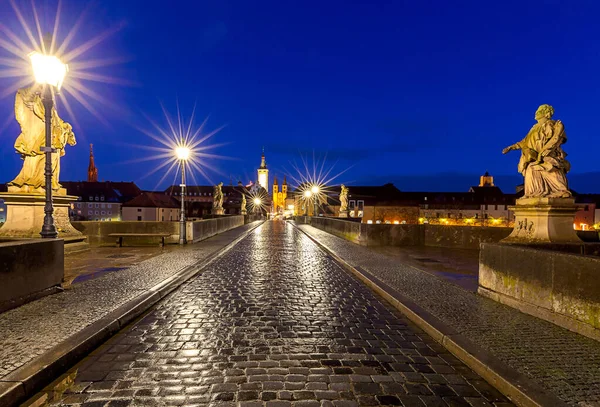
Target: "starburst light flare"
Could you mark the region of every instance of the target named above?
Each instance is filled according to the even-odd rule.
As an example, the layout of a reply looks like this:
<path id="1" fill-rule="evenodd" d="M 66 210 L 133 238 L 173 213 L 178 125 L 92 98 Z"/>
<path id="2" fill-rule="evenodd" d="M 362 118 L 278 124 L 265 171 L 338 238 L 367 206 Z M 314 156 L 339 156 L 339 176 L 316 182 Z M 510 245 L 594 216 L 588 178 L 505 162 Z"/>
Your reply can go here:
<path id="1" fill-rule="evenodd" d="M 173 177 L 173 186 L 183 165 L 187 175 L 191 177 L 193 183 L 199 184 L 196 177 L 199 173 L 203 178 L 213 184 L 212 180 L 209 174 L 209 170 L 223 176 L 226 175 L 210 162 L 215 159 L 231 159 L 227 157 L 209 152 L 228 143 L 217 143 L 209 144 L 208 140 L 219 132 L 224 126 L 208 132 L 205 130 L 208 118 L 204 119 L 200 125 L 195 124 L 196 106 L 194 106 L 187 121 L 183 116 L 178 103 L 176 117 L 169 114 L 165 107 L 161 105 L 164 116 L 165 125 L 162 126 L 149 116 L 144 114 L 148 127 L 135 126 L 138 130 L 158 143 L 158 145 L 129 145 L 131 147 L 152 152 L 144 157 L 127 161 L 124 163 L 139 163 L 149 161 L 161 161 L 155 167 L 144 175 L 142 179 L 151 176 L 159 171 L 163 171 L 163 175 L 157 183 L 157 188 L 171 173 Z"/>
<path id="2" fill-rule="evenodd" d="M 322 158 L 316 157 L 313 151 L 311 164 L 305 156 L 301 155 L 301 166 L 295 162 L 291 163 L 293 171 L 286 171 L 289 175 L 293 185 L 297 192 L 299 198 L 306 205 L 316 202 L 321 203 L 326 202 L 328 196 L 332 195 L 333 191 L 331 188 L 334 183 L 340 183 L 338 178 L 351 169 L 352 166 L 338 172 L 334 171 L 337 162 L 332 165 L 327 165 L 327 154 Z M 332 198 L 337 199 L 337 197 Z"/>
<path id="3" fill-rule="evenodd" d="M 102 122 L 107 123 L 105 119 L 100 115 L 94 102 L 99 102 L 106 108 L 114 108 L 116 104 L 92 88 L 91 82 L 113 84 L 131 84 L 131 82 L 98 72 L 97 68 L 127 62 L 126 58 L 113 57 L 99 58 L 94 48 L 121 29 L 123 24 L 116 25 L 90 38 L 80 32 L 90 12 L 89 6 L 73 22 L 63 15 L 62 1 L 58 0 L 55 12 L 47 7 L 40 7 L 43 13 L 39 13 L 35 2 L 31 1 L 31 10 L 22 10 L 14 0 L 9 0 L 13 12 L 20 25 L 20 32 L 11 30 L 7 25 L 0 22 L 0 78 L 5 78 L 0 84 L 0 99 L 12 95 L 19 89 L 31 86 L 37 87 L 46 82 L 61 90 L 58 100 L 70 115 L 70 121 L 77 122 L 70 103 L 74 99 Z M 48 74 L 57 79 L 49 82 Z M 43 65 L 47 68 L 43 71 L 38 68 Z M 50 21 L 47 27 L 43 25 L 45 21 Z"/>

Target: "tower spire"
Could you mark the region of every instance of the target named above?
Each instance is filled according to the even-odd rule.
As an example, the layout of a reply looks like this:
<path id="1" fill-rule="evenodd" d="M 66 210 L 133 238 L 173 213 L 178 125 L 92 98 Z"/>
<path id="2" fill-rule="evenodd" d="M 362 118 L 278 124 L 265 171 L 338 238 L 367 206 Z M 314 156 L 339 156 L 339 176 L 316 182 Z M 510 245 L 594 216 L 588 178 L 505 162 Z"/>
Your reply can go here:
<path id="1" fill-rule="evenodd" d="M 98 180 L 98 171 L 95 165 L 94 161 L 93 148 L 93 144 L 90 144 L 90 154 L 88 170 L 88 182 L 97 182 Z"/>

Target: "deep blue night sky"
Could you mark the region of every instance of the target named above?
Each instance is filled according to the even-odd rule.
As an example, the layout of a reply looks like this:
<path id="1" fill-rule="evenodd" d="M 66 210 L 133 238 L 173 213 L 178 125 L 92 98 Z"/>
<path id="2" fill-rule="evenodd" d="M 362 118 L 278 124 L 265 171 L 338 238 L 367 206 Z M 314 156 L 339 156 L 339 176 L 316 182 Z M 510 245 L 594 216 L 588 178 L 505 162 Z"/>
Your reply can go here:
<path id="1" fill-rule="evenodd" d="M 327 162 L 339 170 L 354 166 L 337 180 L 359 185 L 393 182 L 402 190 L 466 190 L 486 170 L 500 177 L 500 186 L 509 193 L 520 179 L 516 171 L 518 152 L 503 156 L 501 148 L 520 140 L 534 122 L 533 116 L 538 104 L 549 103 L 555 107 L 555 118 L 564 121 L 569 141 L 564 147 L 573 166 L 572 187 L 581 192 L 600 192 L 598 99 L 600 91 L 600 3 L 593 1 L 335 1 L 227 1 L 101 0 L 92 6 L 76 38 L 88 39 L 105 30 L 122 25 L 122 29 L 89 51 L 88 58 L 127 57 L 126 63 L 99 68 L 95 72 L 132 82 L 128 85 L 87 83 L 108 101 L 89 101 L 100 113 L 106 125 L 73 100 L 77 122 L 74 126 L 79 145 L 68 149 L 62 163 L 62 180 L 86 179 L 89 143 L 93 143 L 100 180 L 133 180 L 145 189 L 164 188 L 170 181 L 157 185 L 160 175 L 143 178 L 158 162 L 130 163 L 148 154 L 146 150 L 129 145 L 158 145 L 135 127 L 151 128 L 143 113 L 167 127 L 159 103 L 175 114 L 177 100 L 184 116 L 190 115 L 195 102 L 199 121 L 209 115 L 207 130 L 227 126 L 209 141 L 228 144 L 210 151 L 233 159 L 209 161 L 220 173 L 208 170 L 212 182 L 254 178 L 263 144 L 272 174 L 281 176 L 302 153 L 328 154 Z M 14 118 L 1 132 L 0 182 L 8 182 L 16 175 L 21 162 L 11 147 L 19 131 Z M 16 33 L 22 33 L 8 0 L 0 0 L 0 21 Z M 65 0 L 62 20 L 71 26 L 81 13 L 84 1 Z M 50 24 L 56 1 L 37 1 L 44 25 Z M 12 113 L 14 96 L 0 98 L 0 119 L 4 122 Z M 15 79 L 0 77 L 0 89 L 6 89 Z M 16 3 L 30 15 L 29 0 Z M 58 111 L 65 120 L 74 122 L 66 111 Z"/>

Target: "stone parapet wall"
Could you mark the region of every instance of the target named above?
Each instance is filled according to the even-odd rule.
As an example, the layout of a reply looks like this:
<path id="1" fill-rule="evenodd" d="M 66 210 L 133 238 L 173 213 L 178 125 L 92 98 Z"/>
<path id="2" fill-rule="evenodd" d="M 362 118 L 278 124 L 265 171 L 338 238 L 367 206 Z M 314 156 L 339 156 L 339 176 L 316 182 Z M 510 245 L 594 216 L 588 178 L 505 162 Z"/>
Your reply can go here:
<path id="1" fill-rule="evenodd" d="M 424 229 L 424 244 L 428 246 L 447 247 L 469 249 L 479 249 L 481 243 L 498 242 L 510 235 L 512 228 L 504 227 L 457 226 L 445 225 L 430 225 L 421 225 Z"/>
<path id="2" fill-rule="evenodd" d="M 0 313 L 46 295 L 59 291 L 64 273 L 64 241 L 60 239 L 33 239 L 29 240 L 9 241 L 0 242 Z"/>
<path id="3" fill-rule="evenodd" d="M 245 225 L 245 220 L 243 215 L 235 215 L 233 216 L 224 216 L 192 222 L 188 222 L 187 227 L 187 236 L 188 242 L 192 242 L 195 243 L 231 229 Z"/>
<path id="4" fill-rule="evenodd" d="M 508 244 L 498 244 L 484 243 L 481 248 L 479 270 L 479 293 L 495 300 L 589 337 L 600 340 L 600 257 L 577 255 L 561 252 Z"/>
<path id="5" fill-rule="evenodd" d="M 94 246 L 111 245 L 115 244 L 117 238 L 108 236 L 113 233 L 168 233 L 171 235 L 165 239 L 165 244 L 174 244 L 179 242 L 179 222 L 142 221 L 101 222 L 91 221 L 82 221 L 80 222 L 72 222 L 73 226 L 87 236 L 89 244 Z M 187 238 L 189 242 L 197 242 L 252 221 L 251 219 L 247 219 L 242 215 L 235 215 L 231 216 L 223 216 L 191 222 L 186 222 L 187 230 Z M 141 237 L 131 237 L 124 240 L 124 245 L 137 245 L 158 244 L 158 238 L 152 237 L 145 238 Z"/>
<path id="6" fill-rule="evenodd" d="M 116 237 L 110 237 L 110 233 L 168 233 L 172 235 L 165 239 L 165 243 L 178 243 L 179 239 L 179 222 L 143 221 L 129 221 L 111 222 L 89 221 L 81 221 L 79 222 L 71 222 L 74 227 L 88 237 L 88 243 L 93 246 L 114 245 L 116 241 Z M 130 238 L 124 240 L 124 244 L 158 244 L 158 238 Z"/>
<path id="7" fill-rule="evenodd" d="M 416 224 L 366 224 L 355 221 L 325 217 L 314 217 L 298 216 L 293 219 L 299 224 L 309 224 L 319 229 L 361 245 L 368 246 L 412 246 L 419 245 L 479 250 L 481 243 L 495 243 L 509 236 L 513 229 L 508 227 L 492 227 Z M 577 231 L 578 236 L 585 242 L 599 242 L 599 234 L 595 231 Z M 587 248 L 581 247 L 568 247 L 569 251 L 592 254 L 591 247 Z"/>

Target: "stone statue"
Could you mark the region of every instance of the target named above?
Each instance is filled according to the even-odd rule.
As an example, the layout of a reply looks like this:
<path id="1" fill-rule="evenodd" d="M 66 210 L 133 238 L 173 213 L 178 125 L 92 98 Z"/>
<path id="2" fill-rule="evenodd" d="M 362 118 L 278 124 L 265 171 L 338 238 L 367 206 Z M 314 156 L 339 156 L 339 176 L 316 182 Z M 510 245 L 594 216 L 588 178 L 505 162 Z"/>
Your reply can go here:
<path id="1" fill-rule="evenodd" d="M 214 186 L 213 199 L 213 209 L 217 211 L 222 211 L 223 209 L 223 197 L 222 188 L 223 184 L 221 181 L 219 184 Z"/>
<path id="2" fill-rule="evenodd" d="M 340 212 L 345 211 L 347 211 L 348 203 L 348 189 L 345 185 L 341 185 L 341 192 L 339 196 L 340 204 Z"/>
<path id="3" fill-rule="evenodd" d="M 555 110 L 549 105 L 545 104 L 539 107 L 535 114 L 535 118 L 538 122 L 530 130 L 523 140 L 504 149 L 503 155 L 512 150 L 521 149 L 521 158 L 518 165 L 518 171 L 524 176 L 525 198 L 567 198 L 571 197 L 567 181 L 566 174 L 570 169 L 570 164 L 566 159 L 566 154 L 561 147 L 567 140 L 565 133 L 564 126 L 560 120 L 551 120 Z"/>
<path id="4" fill-rule="evenodd" d="M 241 214 L 245 215 L 247 212 L 247 208 L 246 210 L 247 204 L 246 197 L 244 193 L 242 193 L 241 210 Z"/>
<path id="5" fill-rule="evenodd" d="M 24 161 L 22 169 L 15 179 L 8 184 L 9 190 L 21 192 L 31 192 L 42 193 L 45 186 L 44 168 L 45 164 L 45 154 L 39 150 L 45 146 L 45 135 L 44 108 L 40 94 L 31 87 L 17 90 L 15 105 L 15 116 L 21 128 L 21 133 L 17 138 L 14 145 L 16 151 Z M 51 131 L 52 147 L 58 151 L 52 154 L 52 168 L 53 172 L 52 183 L 52 190 L 57 191 L 62 187 L 59 183 L 60 165 L 60 157 L 65 155 L 65 146 L 68 144 L 72 146 L 76 144 L 76 140 L 70 124 L 62 120 L 58 115 L 55 108 L 52 108 L 52 124 Z"/>

